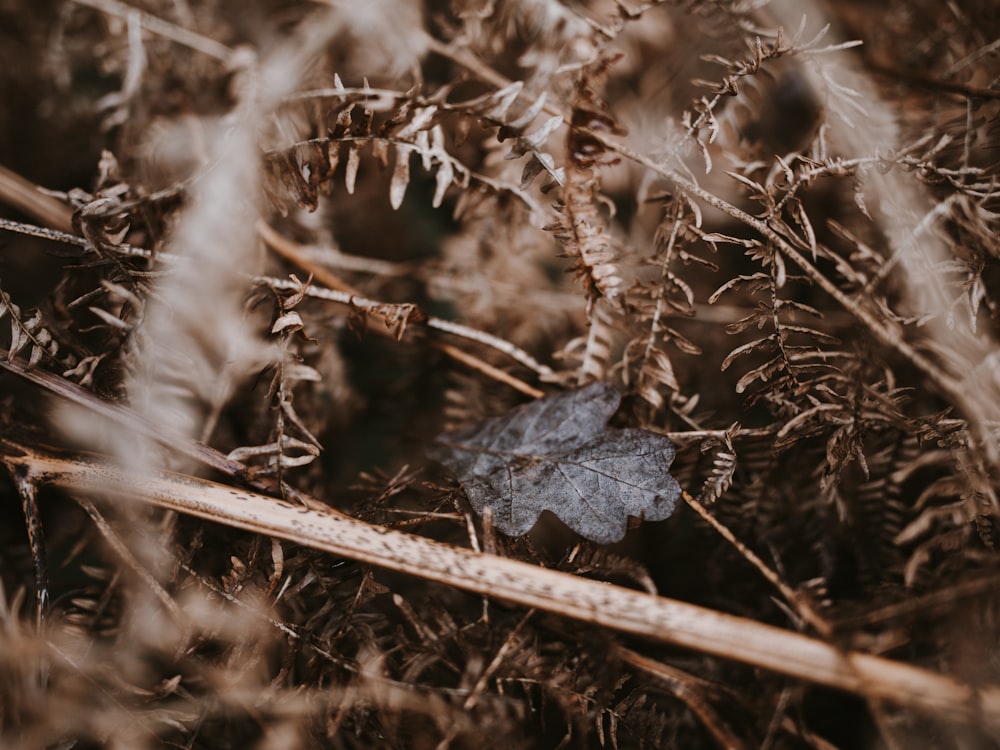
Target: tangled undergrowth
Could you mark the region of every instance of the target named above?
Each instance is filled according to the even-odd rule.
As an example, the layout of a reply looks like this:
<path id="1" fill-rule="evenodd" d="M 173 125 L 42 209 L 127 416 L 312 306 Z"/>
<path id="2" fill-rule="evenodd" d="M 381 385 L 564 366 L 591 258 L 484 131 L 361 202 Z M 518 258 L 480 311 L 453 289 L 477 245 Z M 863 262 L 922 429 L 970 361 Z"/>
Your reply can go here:
<path id="1" fill-rule="evenodd" d="M 279 3 L 52 0 L 0 5 L 0 320 L 9 330 L 0 378 L 3 450 L 56 449 L 70 461 L 95 452 L 141 476 L 165 468 L 309 505 L 314 497 L 365 522 L 663 596 L 809 635 L 843 653 L 880 654 L 985 690 L 1000 686 L 998 288 L 1000 280 L 1000 12 L 987 3 L 901 2 L 860 3 L 493 0 Z M 15 470 L 5 479 L 0 567 L 0 744 L 4 747 L 770 747 L 995 747 L 998 719 L 989 704 L 925 711 L 860 683 L 833 688 L 753 666 L 738 644 L 703 651 L 667 646 L 363 562 L 138 503 L 116 503 Z M 671 472 L 686 494 L 669 520 L 633 524 L 623 542 L 599 546 L 545 514 L 529 535 L 509 539 L 473 511 L 458 484 L 424 451 L 436 435 L 598 380 L 623 394 L 613 425 L 664 434 L 678 447 Z"/>

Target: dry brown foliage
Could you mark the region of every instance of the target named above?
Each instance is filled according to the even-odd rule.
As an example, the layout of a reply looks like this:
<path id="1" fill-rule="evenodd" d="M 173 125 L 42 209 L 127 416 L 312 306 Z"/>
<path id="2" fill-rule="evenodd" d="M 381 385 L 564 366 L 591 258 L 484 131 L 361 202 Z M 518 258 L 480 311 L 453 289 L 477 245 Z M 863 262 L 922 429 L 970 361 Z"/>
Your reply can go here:
<path id="1" fill-rule="evenodd" d="M 711 1 L 401 0 L 349 3 L 50 0 L 32 5 L 0 1 L 0 321 L 6 331 L 0 383 L 4 476 L 0 560 L 0 747 L 391 747 L 996 747 L 1000 677 L 999 439 L 1000 429 L 1000 13 L 991 3 Z M 473 426 L 518 404 L 594 381 L 611 382 L 624 396 L 612 427 L 660 432 L 678 445 L 672 470 L 686 497 L 669 520 L 634 524 L 620 544 L 594 545 L 545 514 L 529 535 L 509 539 L 473 512 L 455 481 L 424 450 L 441 431 Z M 541 567 L 568 574 L 539 581 L 609 580 L 612 602 L 626 587 L 737 616 L 748 642 L 764 631 L 847 664 L 835 679 L 749 657 L 750 643 L 712 646 L 615 623 L 618 613 L 560 609 L 558 596 L 530 600 L 417 569 L 293 530 L 298 506 L 307 520 L 328 514 L 347 529 L 406 531 L 470 561 L 481 552 Z M 182 495 L 217 492 L 211 478 L 260 503 L 276 497 L 276 527 L 234 521 L 238 509 L 195 513 Z M 149 503 L 110 502 L 84 477 L 98 464 Z M 915 666 L 913 688 L 894 697 L 873 673 L 887 664 Z"/>

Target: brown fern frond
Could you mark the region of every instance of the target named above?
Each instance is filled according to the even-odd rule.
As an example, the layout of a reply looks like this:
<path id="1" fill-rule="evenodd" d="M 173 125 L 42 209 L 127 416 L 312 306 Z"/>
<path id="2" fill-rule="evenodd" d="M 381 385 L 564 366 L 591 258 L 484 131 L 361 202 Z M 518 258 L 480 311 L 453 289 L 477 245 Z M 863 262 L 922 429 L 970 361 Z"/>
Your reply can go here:
<path id="1" fill-rule="evenodd" d="M 63 447 L 59 489 L 27 483 L 25 457 L 5 442 L 13 475 L 0 483 L 10 513 L 0 543 L 0 746 L 273 746 L 818 747 L 990 746 L 1000 674 L 996 664 L 1000 435 L 1000 108 L 1000 17 L 990 3 L 757 3 L 734 0 L 605 3 L 379 0 L 363 3 L 172 3 L 77 0 L 53 15 L 0 3 L 0 210 L 19 212 L 0 217 L 1 430 L 4 440 Z M 649 457 L 642 471 L 674 478 L 693 500 L 662 521 L 635 523 L 615 545 L 584 544 L 545 512 L 524 536 L 507 537 L 425 453 L 439 430 L 469 425 L 591 380 L 623 397 L 611 425 L 663 434 L 677 447 L 669 468 Z M 642 615 L 657 589 L 681 610 L 775 639 L 742 667 L 757 638 L 717 638 L 697 627 L 686 647 L 620 646 L 622 636 L 593 622 L 675 637 L 685 624 Z M 364 564 L 307 547 L 332 528 L 366 534 Z M 128 497 L 177 505 L 101 502 L 105 480 L 129 472 Z M 506 459 L 485 450 L 498 477 L 539 468 L 536 452 Z M 51 593 L 42 628 L 24 598 L 35 588 Z M 812 688 L 830 670 L 858 699 Z M 252 533 L 221 525 L 251 516 L 281 520 Z M 575 490 L 595 510 L 608 500 L 608 483 Z M 531 584 L 495 600 L 515 569 Z M 586 607 L 586 594 L 631 605 Z M 717 527 L 691 517 L 704 503 Z M 29 507 L 30 536 L 21 531 L 20 505 Z M 456 563 L 427 576 L 441 555 Z M 40 528 L 50 559 L 42 576 Z M 229 486 L 195 476 L 198 465 Z M 916 674 L 886 691 L 884 679 Z"/>

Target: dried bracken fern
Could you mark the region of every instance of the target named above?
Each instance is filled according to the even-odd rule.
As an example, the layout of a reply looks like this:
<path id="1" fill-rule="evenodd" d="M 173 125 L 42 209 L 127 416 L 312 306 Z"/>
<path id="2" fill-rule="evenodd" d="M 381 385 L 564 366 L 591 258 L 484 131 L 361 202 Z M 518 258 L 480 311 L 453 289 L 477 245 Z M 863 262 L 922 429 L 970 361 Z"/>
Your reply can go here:
<path id="1" fill-rule="evenodd" d="M 45 11 L 0 8 L 0 127 L 0 240 L 1 422 L 4 441 L 110 454 L 135 477 L 168 464 L 193 474 L 206 465 L 234 488 L 222 519 L 234 523 L 243 490 L 272 498 L 287 519 L 320 518 L 315 496 L 389 535 L 401 531 L 442 542 L 467 563 L 479 549 L 572 575 L 664 595 L 824 639 L 832 653 L 877 652 L 946 674 L 960 685 L 996 686 L 998 498 L 1000 208 L 999 14 L 987 3 L 901 2 L 820 7 L 810 2 L 489 2 L 266 3 L 69 0 Z M 135 504 L 104 504 L 86 487 L 57 492 L 13 455 L 7 530 L 25 507 L 30 539 L 5 532 L 0 559 L 0 744 L 222 747 L 586 747 L 912 746 L 967 747 L 990 741 L 968 705 L 920 715 L 909 693 L 898 708 L 844 677 L 866 700 L 854 703 L 705 654 L 622 643 L 614 631 L 520 607 L 308 548 L 318 533 L 257 535 Z M 610 426 L 663 433 L 679 447 L 671 472 L 689 495 L 670 520 L 638 524 L 613 547 L 585 542 L 545 513 L 528 536 L 507 539 L 424 454 L 438 432 L 468 428 L 526 402 L 594 381 L 611 383 L 623 396 Z M 76 407 L 54 409 L 44 390 Z M 193 475 L 172 486 L 204 487 Z"/>

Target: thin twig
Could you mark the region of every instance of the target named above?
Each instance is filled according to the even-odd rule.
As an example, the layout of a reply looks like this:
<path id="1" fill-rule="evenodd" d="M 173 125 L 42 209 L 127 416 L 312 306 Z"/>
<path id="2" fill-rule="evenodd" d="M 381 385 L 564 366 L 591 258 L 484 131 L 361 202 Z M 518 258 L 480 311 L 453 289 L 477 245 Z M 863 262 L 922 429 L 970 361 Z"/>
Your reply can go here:
<path id="1" fill-rule="evenodd" d="M 490 662 L 481 674 L 462 707 L 468 711 L 474 709 L 479 698 L 485 691 L 489 681 L 500 667 L 505 659 L 516 648 L 526 626 L 534 616 L 535 612 L 533 609 L 527 612 L 509 634 Z"/>
<path id="2" fill-rule="evenodd" d="M 16 358 L 12 358 L 7 350 L 0 348 L 0 367 L 50 392 L 138 435 L 156 442 L 203 465 L 237 479 L 245 477 L 247 467 L 243 464 L 229 459 L 217 450 L 181 435 L 174 434 L 164 429 L 162 425 L 155 425 L 131 410 L 100 399 L 93 393 L 65 379 L 37 368 L 29 368 L 27 364 Z M 265 485 L 257 483 L 256 489 L 266 490 Z M 252 481 L 247 485 L 254 486 Z"/>
<path id="3" fill-rule="evenodd" d="M 496 367 L 481 359 L 445 342 L 432 342 L 432 346 L 457 361 L 489 377 L 533 398 L 540 398 L 545 395 L 545 392 L 530 385 L 501 369 Z"/>
<path id="4" fill-rule="evenodd" d="M 729 750 L 737 750 L 746 747 L 745 743 L 734 733 L 703 694 L 706 686 L 703 681 L 684 672 L 623 647 L 618 647 L 613 650 L 617 656 L 630 666 L 651 677 L 676 698 L 685 704 L 722 748 Z"/>
<path id="5" fill-rule="evenodd" d="M 79 4 L 125 20 L 132 14 L 138 14 L 140 23 L 143 28 L 152 33 L 181 45 L 197 51 L 226 63 L 230 62 L 234 54 L 232 49 L 210 38 L 172 23 L 152 14 L 116 0 L 73 0 Z"/>
<path id="6" fill-rule="evenodd" d="M 553 381 L 558 377 L 552 369 L 538 361 L 527 352 L 508 341 L 483 331 L 460 324 L 431 316 L 420 322 L 429 329 L 436 330 L 483 344 L 506 355 L 535 372 L 542 380 Z M 393 305 L 351 294 L 314 285 L 308 285 L 303 288 L 291 280 L 262 276 L 253 276 L 252 281 L 288 291 L 302 291 L 308 296 L 351 306 L 362 309 L 373 309 Z"/>
<path id="7" fill-rule="evenodd" d="M 276 231 L 262 219 L 258 219 L 256 226 L 257 232 L 267 245 L 284 258 L 308 273 L 315 279 L 329 288 L 362 297 L 362 293 L 321 264 L 309 259 L 302 251 L 304 247 L 288 239 Z"/>
<path id="8" fill-rule="evenodd" d="M 160 602 L 178 627 L 187 630 L 187 618 L 177 604 L 152 573 L 140 562 L 107 521 L 101 512 L 89 499 L 77 496 L 76 501 L 90 517 L 99 531 L 111 548 L 124 564 L 132 569 Z M 188 639 L 184 637 L 180 640 L 184 642 Z"/>
<path id="9" fill-rule="evenodd" d="M 355 298 L 363 298 L 362 293 L 348 283 L 329 271 L 326 267 L 309 259 L 303 251 L 304 247 L 282 236 L 261 219 L 257 224 L 257 231 L 267 244 L 285 258 L 331 289 L 351 295 Z M 520 379 L 457 347 L 443 342 L 432 342 L 431 345 L 451 358 L 525 394 L 539 399 L 545 393 Z M 388 335 L 388 331 L 375 329 Z"/>
<path id="10" fill-rule="evenodd" d="M 757 569 L 766 580 L 779 590 L 782 595 L 795 609 L 801 619 L 810 625 L 823 637 L 830 638 L 833 632 L 829 624 L 815 612 L 811 605 L 801 597 L 789 586 L 751 550 L 745 545 L 724 525 L 714 518 L 701 503 L 685 491 L 682 496 L 686 503 L 721 536 L 728 542 L 752 565 Z"/>
<path id="11" fill-rule="evenodd" d="M 942 91 L 968 98 L 991 99 L 1000 99 L 1000 89 L 971 86 L 954 81 L 943 80 L 899 67 L 883 65 L 870 60 L 866 63 L 868 68 L 881 75 L 889 77 L 894 81 L 901 81 L 927 89 Z"/>
<path id="12" fill-rule="evenodd" d="M 77 246 L 86 250 L 97 253 L 98 251 L 89 240 L 84 237 L 63 231 L 0 218 L 0 229 L 34 237 Z M 117 253 L 125 256 L 148 258 L 153 254 L 145 249 L 123 244 L 107 248 Z M 166 253 L 157 257 L 166 258 Z"/>

